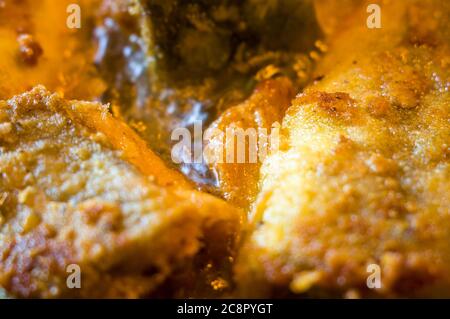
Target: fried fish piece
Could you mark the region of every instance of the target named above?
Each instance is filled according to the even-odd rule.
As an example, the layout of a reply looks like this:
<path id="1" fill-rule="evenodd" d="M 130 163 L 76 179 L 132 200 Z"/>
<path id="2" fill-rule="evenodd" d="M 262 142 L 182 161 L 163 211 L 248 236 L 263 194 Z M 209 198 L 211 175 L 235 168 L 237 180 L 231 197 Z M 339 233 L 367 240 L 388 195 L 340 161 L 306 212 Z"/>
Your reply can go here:
<path id="1" fill-rule="evenodd" d="M 317 71 L 324 78 L 301 93 L 288 110 L 283 123 L 284 140 L 279 151 L 266 160 L 262 168 L 261 190 L 252 213 L 253 232 L 246 239 L 237 262 L 236 277 L 243 296 L 372 296 L 385 297 L 450 296 L 450 150 L 449 39 L 450 32 L 447 19 L 450 11 L 448 1 L 381 1 L 383 24 L 381 29 L 371 30 L 366 29 L 366 5 L 355 17 L 351 28 L 332 38 L 328 56 L 321 62 Z M 370 286 L 375 269 L 379 269 L 380 287 Z"/>
<path id="2" fill-rule="evenodd" d="M 284 114 L 294 95 L 293 83 L 286 77 L 281 77 L 264 81 L 258 85 L 253 94 L 244 102 L 228 109 L 208 128 L 214 133 L 207 146 L 206 159 L 218 177 L 220 191 L 223 197 L 235 205 L 244 209 L 248 209 L 258 192 L 257 182 L 261 163 L 268 154 L 271 148 L 277 141 L 276 130 L 280 127 Z M 240 162 L 239 155 L 245 155 L 245 159 Z"/>
<path id="3" fill-rule="evenodd" d="M 64 100 L 56 94 L 51 94 L 42 87 L 36 87 L 31 91 L 0 102 L 0 285 L 9 295 L 19 297 L 140 297 L 152 292 L 176 269 L 189 261 L 209 242 L 215 243 L 215 248 L 222 254 L 229 254 L 240 225 L 240 212 L 221 200 L 194 190 L 182 176 L 166 167 L 146 146 L 128 126 L 111 116 L 106 106 L 95 103 Z M 81 271 L 81 289 L 70 289 L 66 282 L 75 264 Z"/>

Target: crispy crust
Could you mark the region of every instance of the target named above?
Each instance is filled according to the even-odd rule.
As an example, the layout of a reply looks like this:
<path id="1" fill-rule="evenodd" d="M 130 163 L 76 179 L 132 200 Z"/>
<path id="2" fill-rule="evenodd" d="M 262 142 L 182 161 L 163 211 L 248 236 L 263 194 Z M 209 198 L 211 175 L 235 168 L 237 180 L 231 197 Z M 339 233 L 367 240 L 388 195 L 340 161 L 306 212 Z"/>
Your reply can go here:
<path id="1" fill-rule="evenodd" d="M 170 274 L 173 269 L 194 256 L 202 246 L 203 239 L 214 240 L 234 238 L 240 222 L 239 212 L 218 199 L 193 191 L 182 177 L 165 166 L 126 125 L 113 118 L 101 104 L 64 100 L 39 86 L 31 91 L 0 103 L 1 124 L 0 147 L 0 193 L 2 199 L 0 209 L 0 284 L 10 295 L 22 297 L 137 297 L 151 292 Z M 66 283 L 67 276 L 66 267 L 71 264 L 79 264 L 82 274 L 82 289 L 68 289 Z"/>
<path id="2" fill-rule="evenodd" d="M 369 33 L 364 26 L 364 20 L 356 18 L 354 27 L 333 39 L 329 54 L 317 69 L 325 78 L 310 87 L 293 102 L 283 122 L 283 130 L 287 132 L 284 149 L 270 157 L 262 166 L 262 187 L 253 211 L 254 232 L 246 240 L 236 267 L 237 278 L 244 296 L 298 295 L 319 296 L 380 296 L 384 297 L 427 296 L 450 296 L 450 231 L 450 147 L 450 121 L 448 24 L 438 18 L 448 16 L 449 8 L 447 3 L 432 0 L 426 6 L 414 1 L 383 3 L 383 29 Z M 367 267 L 374 263 L 381 267 L 381 289 L 369 289 L 366 282 L 370 274 Z M 419 24 L 415 18 L 418 13 L 426 17 L 427 23 Z"/>
<path id="3" fill-rule="evenodd" d="M 274 125 L 280 125 L 286 110 L 294 95 L 293 85 L 288 78 L 283 77 L 264 81 L 256 88 L 254 92 L 246 101 L 227 110 L 209 127 L 226 134 L 227 129 L 233 132 L 237 129 L 253 129 L 258 135 L 257 143 L 264 140 L 270 141 L 269 136 Z M 250 145 L 247 139 L 244 146 L 237 146 L 237 141 L 233 140 L 235 155 L 233 163 L 227 163 L 225 157 L 232 147 L 226 137 L 217 134 L 208 143 L 209 151 L 206 155 L 208 161 L 218 176 L 220 190 L 223 196 L 232 203 L 247 210 L 254 200 L 258 190 L 257 180 L 259 179 L 259 172 L 263 158 L 258 157 L 256 163 L 250 163 L 249 158 Z M 236 154 L 239 147 L 246 152 L 246 162 L 238 163 Z M 216 156 L 221 150 L 223 154 L 223 161 L 217 161 Z"/>

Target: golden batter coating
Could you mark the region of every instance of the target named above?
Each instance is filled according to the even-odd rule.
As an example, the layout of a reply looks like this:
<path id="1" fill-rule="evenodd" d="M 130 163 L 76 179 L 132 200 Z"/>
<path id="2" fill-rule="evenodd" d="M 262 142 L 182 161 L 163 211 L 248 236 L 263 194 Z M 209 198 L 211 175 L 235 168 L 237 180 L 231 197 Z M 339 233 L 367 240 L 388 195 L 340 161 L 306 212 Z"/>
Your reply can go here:
<path id="1" fill-rule="evenodd" d="M 192 189 L 183 177 L 167 168 L 145 145 L 129 127 L 112 117 L 105 106 L 99 104 L 64 100 L 40 86 L 31 91 L 0 103 L 0 284 L 10 296 L 25 297 L 137 297 L 150 293 L 170 275 L 173 270 L 192 259 L 207 242 L 214 242 L 222 254 L 228 254 L 238 230 L 241 216 L 238 211 L 220 200 Z M 69 289 L 66 284 L 68 275 L 67 266 L 77 264 L 81 270 L 81 289 Z"/>
<path id="2" fill-rule="evenodd" d="M 154 39 L 175 57 L 166 67 L 178 80 L 190 82 L 205 74 L 214 78 L 234 67 L 245 73 L 247 60 L 260 64 L 257 43 L 243 34 L 245 28 L 262 37 L 261 49 L 283 46 L 300 49 L 318 35 L 318 30 L 301 31 L 282 19 L 252 19 L 276 9 L 296 8 L 287 19 L 301 22 L 305 12 L 295 0 L 284 6 L 278 1 L 250 10 L 257 1 L 243 1 L 249 5 L 242 18 L 236 8 L 215 10 L 216 5 L 178 5 L 183 10 L 213 9 L 210 16 L 174 11 L 169 20 L 157 13 L 164 1 L 116 0 L 0 0 L 0 297 L 55 298 L 222 297 L 229 294 L 241 297 L 450 297 L 450 26 L 450 2 L 441 0 L 314 0 L 317 16 L 327 40 L 315 44 L 325 56 L 319 61 L 313 76 L 316 80 L 293 100 L 293 83 L 284 76 L 264 81 L 246 101 L 226 110 L 209 127 L 217 129 L 270 129 L 275 122 L 282 122 L 280 148 L 260 163 L 225 163 L 208 159 L 218 178 L 219 192 L 229 203 L 197 190 L 182 175 L 168 167 L 127 124 L 110 114 L 108 105 L 66 99 L 119 101 L 136 87 L 115 91 L 116 72 L 122 72 L 118 56 L 130 49 L 114 41 L 143 27 L 142 40 Z M 381 5 L 381 29 L 369 29 L 366 23 L 369 3 Z M 70 29 L 66 22 L 68 5 L 80 4 L 82 29 Z M 149 82 L 157 83 L 162 59 L 149 49 Z M 81 289 L 70 289 L 67 283 L 75 264 L 81 268 Z M 380 267 L 381 287 L 373 289 L 367 283 L 375 265 Z M 93 42 L 95 24 L 105 27 L 108 19 L 114 22 L 107 34 Z M 230 75 L 216 95 L 222 96 L 228 87 L 239 86 L 239 80 Z M 222 140 L 213 136 L 208 145 L 212 151 L 225 147 Z M 113 47 L 112 57 L 102 59 L 102 40 Z M 250 221 L 241 229 L 244 218 L 241 209 L 250 211 Z M 162 150 L 159 136 L 146 141 Z M 141 3 L 157 15 L 141 15 Z M 244 239 L 237 260 L 234 254 L 241 235 Z M 237 292 L 229 280 L 233 265 Z M 110 32 L 115 25 L 131 29 Z M 232 66 L 234 53 L 242 63 Z M 307 65 L 298 71 L 310 75 Z M 181 19 L 180 29 L 174 28 L 177 19 Z M 287 33 L 278 37 L 280 26 Z M 242 40 L 245 47 L 234 48 Z M 316 51 L 310 57 L 320 59 Z M 268 139 L 259 131 L 258 138 Z"/>
<path id="3" fill-rule="evenodd" d="M 288 78 L 282 77 L 264 81 L 257 87 L 252 95 L 244 102 L 228 109 L 211 125 L 210 129 L 218 130 L 226 135 L 227 131 L 235 133 L 239 130 L 244 133 L 247 129 L 253 130 L 257 139 L 251 143 L 251 137 L 245 136 L 246 140 L 235 138 L 226 140 L 226 136 L 215 135 L 207 144 L 211 152 L 207 154 L 207 159 L 218 176 L 220 190 L 224 197 L 236 206 L 247 209 L 254 200 L 258 190 L 257 182 L 259 178 L 259 172 L 263 156 L 257 156 L 256 162 L 251 162 L 249 152 L 258 150 L 259 155 L 264 154 L 260 151 L 261 145 L 268 154 L 270 150 L 270 135 L 274 127 L 279 129 L 284 113 L 289 105 L 294 94 L 293 85 Z M 244 163 L 238 163 L 238 150 L 245 152 L 246 158 Z M 226 153 L 234 150 L 234 156 L 231 162 L 226 162 Z M 221 150 L 224 157 L 219 162 L 216 157 Z"/>
<path id="4" fill-rule="evenodd" d="M 295 99 L 284 120 L 282 149 L 267 159 L 262 168 L 262 185 L 252 213 L 253 232 L 246 240 L 236 267 L 236 277 L 243 296 L 282 296 L 288 294 L 315 296 L 381 296 L 385 297 L 412 296 L 450 296 L 450 120 L 449 27 L 447 21 L 450 10 L 447 1 L 382 1 L 383 27 L 378 30 L 368 30 L 365 24 L 366 14 L 364 5 L 354 20 L 351 28 L 332 39 L 328 56 L 320 63 L 317 72 L 323 80 L 309 87 Z M 381 289 L 369 289 L 366 283 L 371 263 L 381 268 Z"/>

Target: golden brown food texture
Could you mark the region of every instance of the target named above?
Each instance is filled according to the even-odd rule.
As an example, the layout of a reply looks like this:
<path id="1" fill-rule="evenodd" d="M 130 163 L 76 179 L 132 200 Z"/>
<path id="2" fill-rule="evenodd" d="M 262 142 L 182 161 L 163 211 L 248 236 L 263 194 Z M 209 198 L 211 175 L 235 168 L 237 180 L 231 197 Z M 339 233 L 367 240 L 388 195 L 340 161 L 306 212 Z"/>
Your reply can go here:
<path id="1" fill-rule="evenodd" d="M 331 38 L 329 55 L 320 63 L 317 72 L 323 79 L 301 93 L 288 110 L 283 123 L 282 149 L 267 159 L 262 168 L 262 185 L 252 213 L 253 232 L 246 239 L 236 266 L 236 278 L 243 296 L 284 296 L 289 295 L 362 297 L 367 296 L 397 297 L 402 296 L 450 296 L 450 121 L 449 70 L 450 62 L 448 17 L 450 4 L 446 1 L 383 1 L 382 6 L 382 29 L 367 30 L 365 6 L 355 15 L 350 28 Z M 381 289 L 368 289 L 367 278 L 375 272 L 367 267 L 376 263 L 381 269 Z"/>
<path id="2" fill-rule="evenodd" d="M 365 0 L 314 0 L 314 5 L 317 19 L 323 32 L 330 37 L 344 27 L 348 26 L 348 22 L 350 22 L 353 14 L 356 8 L 362 4 Z"/>
<path id="3" fill-rule="evenodd" d="M 90 25 L 91 16 L 98 4 L 98 0 L 41 0 L 37 1 L 29 0 L 2 0 L 0 8 L 0 99 L 6 99 L 29 90 L 37 85 L 45 85 L 49 90 L 63 94 L 68 98 L 90 100 L 101 96 L 105 89 L 105 85 L 98 75 L 92 61 L 94 47 L 91 42 Z M 67 24 L 67 20 L 73 11 L 67 12 L 68 6 L 74 4 L 80 5 L 81 11 L 81 29 L 70 29 Z"/>
<path id="4" fill-rule="evenodd" d="M 211 151 L 206 153 L 206 159 L 217 175 L 222 196 L 235 205 L 242 208 L 247 209 L 254 200 L 258 190 L 259 171 L 263 157 L 259 150 L 263 147 L 268 154 L 270 147 L 270 136 L 273 128 L 279 128 L 285 112 L 294 95 L 293 85 L 288 78 L 282 77 L 274 79 L 267 80 L 259 84 L 252 95 L 244 102 L 228 109 L 209 127 L 223 134 L 214 134 L 212 139 L 208 143 L 208 147 Z M 245 160 L 242 164 L 238 162 L 238 150 L 245 153 Z M 250 154 L 252 150 L 258 152 L 256 161 L 251 162 Z M 236 137 L 226 139 L 227 130 Z M 252 141 L 252 132 L 247 129 L 252 129 L 257 139 Z M 226 157 L 229 152 L 233 155 L 228 163 Z M 245 134 L 244 139 L 239 137 L 239 130 Z M 217 156 L 220 152 L 223 156 Z"/>
<path id="5" fill-rule="evenodd" d="M 220 200 L 192 189 L 183 177 L 167 168 L 145 145 L 130 128 L 110 115 L 106 106 L 94 103 L 67 101 L 41 87 L 37 87 L 31 91 L 0 103 L 0 287 L 4 288 L 8 295 L 20 297 L 137 297 L 150 293 L 174 271 L 187 263 L 209 242 L 214 243 L 214 249 L 224 255 L 229 254 L 240 223 L 239 212 Z M 66 267 L 76 263 L 81 269 L 81 289 L 68 289 Z"/>

